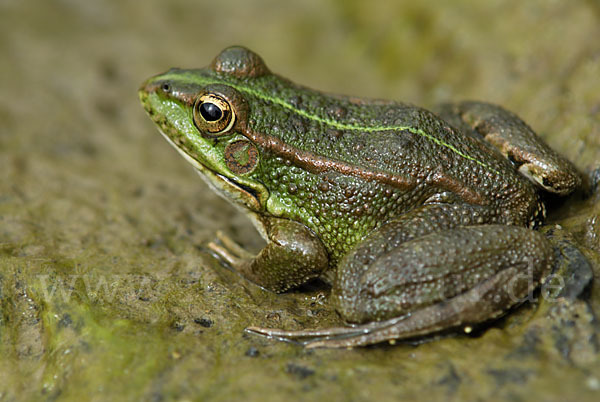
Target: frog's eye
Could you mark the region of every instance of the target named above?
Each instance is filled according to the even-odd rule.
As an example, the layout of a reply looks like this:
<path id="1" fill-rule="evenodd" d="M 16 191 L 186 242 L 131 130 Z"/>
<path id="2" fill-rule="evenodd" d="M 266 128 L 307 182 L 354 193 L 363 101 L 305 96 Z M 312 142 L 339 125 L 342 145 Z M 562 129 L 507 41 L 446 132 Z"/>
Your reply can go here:
<path id="1" fill-rule="evenodd" d="M 230 103 L 223 97 L 216 94 L 209 93 L 201 95 L 197 98 L 194 105 L 193 114 L 194 123 L 199 130 L 209 135 L 216 136 L 227 132 L 233 127 L 235 120 L 235 114 L 232 109 Z"/>

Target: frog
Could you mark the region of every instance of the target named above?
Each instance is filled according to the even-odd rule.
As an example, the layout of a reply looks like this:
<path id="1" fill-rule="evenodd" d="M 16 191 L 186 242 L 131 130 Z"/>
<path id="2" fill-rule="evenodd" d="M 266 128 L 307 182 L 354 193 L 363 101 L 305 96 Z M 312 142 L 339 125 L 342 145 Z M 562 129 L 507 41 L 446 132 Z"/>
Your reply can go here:
<path id="1" fill-rule="evenodd" d="M 207 67 L 192 69 L 173 68 L 144 82 L 138 91 L 142 105 L 165 139 L 187 160 L 213 190 L 247 214 L 267 244 L 257 253 L 251 253 L 221 232 L 207 247 L 227 267 L 270 292 L 283 293 L 319 278 L 330 285 L 329 300 L 345 324 L 328 328 L 290 330 L 249 326 L 249 332 L 299 344 L 307 348 L 348 348 L 427 337 L 448 332 L 469 332 L 475 326 L 492 322 L 524 302 L 550 276 L 555 258 L 551 242 L 537 230 L 546 217 L 545 198 L 567 196 L 581 186 L 582 177 L 574 165 L 548 146 L 519 116 L 497 105 L 472 100 L 446 103 L 429 110 L 404 102 L 325 93 L 297 84 L 272 72 L 258 54 L 242 46 L 231 46 L 219 53 Z"/>

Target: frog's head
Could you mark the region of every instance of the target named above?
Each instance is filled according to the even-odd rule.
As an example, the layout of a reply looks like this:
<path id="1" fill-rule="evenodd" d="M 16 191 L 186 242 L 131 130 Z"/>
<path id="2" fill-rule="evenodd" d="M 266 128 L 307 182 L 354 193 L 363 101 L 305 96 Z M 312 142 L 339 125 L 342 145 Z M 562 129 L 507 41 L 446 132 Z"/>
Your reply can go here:
<path id="1" fill-rule="evenodd" d="M 139 90 L 139 97 L 148 114 L 168 141 L 193 165 L 212 187 L 227 198 L 254 211 L 264 211 L 269 194 L 267 189 L 256 179 L 255 170 L 259 167 L 260 156 L 258 147 L 244 135 L 249 116 L 247 100 L 237 88 L 250 80 L 271 75 L 262 59 L 254 53 L 242 47 L 230 47 L 219 54 L 208 68 L 200 69 L 175 69 L 148 79 Z"/>

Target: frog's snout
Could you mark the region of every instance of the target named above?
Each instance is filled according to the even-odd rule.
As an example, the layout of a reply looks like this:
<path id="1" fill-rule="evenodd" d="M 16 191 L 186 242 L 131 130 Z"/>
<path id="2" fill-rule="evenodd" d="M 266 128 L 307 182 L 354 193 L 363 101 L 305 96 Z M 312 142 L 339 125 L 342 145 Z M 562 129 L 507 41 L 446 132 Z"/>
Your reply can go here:
<path id="1" fill-rule="evenodd" d="M 149 95 L 156 92 L 161 91 L 165 93 L 170 93 L 172 90 L 172 86 L 170 82 L 165 78 L 166 75 L 180 72 L 182 69 L 174 67 L 170 69 L 165 73 L 154 76 L 146 80 L 140 87 L 138 91 L 141 95 L 143 93 Z"/>
<path id="2" fill-rule="evenodd" d="M 161 82 L 158 81 L 152 78 L 151 78 L 147 80 L 139 87 L 138 92 L 140 96 L 140 97 L 149 95 L 156 92 L 161 88 Z"/>
<path id="3" fill-rule="evenodd" d="M 152 116 L 154 112 L 153 108 L 149 99 L 152 95 L 159 94 L 170 96 L 172 91 L 172 85 L 167 81 L 159 79 L 152 77 L 143 83 L 138 90 L 138 96 L 145 110 Z"/>

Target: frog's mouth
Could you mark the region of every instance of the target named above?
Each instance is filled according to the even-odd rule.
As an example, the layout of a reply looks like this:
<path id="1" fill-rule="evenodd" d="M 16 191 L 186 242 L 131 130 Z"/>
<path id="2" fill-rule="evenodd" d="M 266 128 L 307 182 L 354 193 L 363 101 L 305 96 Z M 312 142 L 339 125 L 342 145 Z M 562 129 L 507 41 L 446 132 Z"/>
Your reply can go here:
<path id="1" fill-rule="evenodd" d="M 176 145 L 170 137 L 164 133 L 162 129 L 158 127 L 160 133 L 167 141 L 187 162 L 191 164 L 202 178 L 215 192 L 236 205 L 242 205 L 251 210 L 258 212 L 262 210 L 258 191 L 251 188 L 232 179 L 210 169 Z"/>

